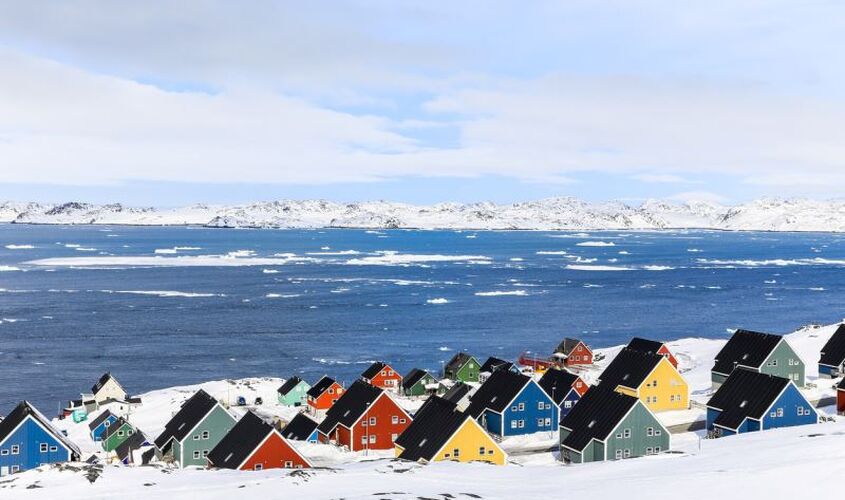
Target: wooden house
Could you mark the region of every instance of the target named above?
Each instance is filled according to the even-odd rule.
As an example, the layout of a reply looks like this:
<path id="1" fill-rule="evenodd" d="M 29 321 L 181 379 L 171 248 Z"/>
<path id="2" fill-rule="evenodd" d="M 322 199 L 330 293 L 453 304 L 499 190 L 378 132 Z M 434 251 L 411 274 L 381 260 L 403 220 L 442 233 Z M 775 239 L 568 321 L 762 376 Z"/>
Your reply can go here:
<path id="1" fill-rule="evenodd" d="M 136 429 L 127 421 L 123 417 L 119 417 L 115 422 L 105 429 L 102 435 L 102 441 L 101 443 L 104 451 L 109 452 L 113 451 L 136 432 Z"/>
<path id="2" fill-rule="evenodd" d="M 310 468 L 311 464 L 279 431 L 249 410 L 207 455 L 208 467 L 224 468 L 238 470 L 260 470 L 281 468 L 294 469 Z"/>
<path id="3" fill-rule="evenodd" d="M 117 380 L 111 373 L 107 372 L 101 376 L 99 380 L 92 386 L 91 393 L 94 400 L 99 404 L 109 400 L 120 401 L 127 401 L 129 398 L 128 394 Z"/>
<path id="4" fill-rule="evenodd" d="M 516 370 L 514 363 L 491 356 L 482 364 L 479 370 L 479 382 L 484 383 L 494 371 L 501 369 L 508 370 Z"/>
<path id="5" fill-rule="evenodd" d="M 400 389 L 402 382 L 402 376 L 394 370 L 391 366 L 386 363 L 381 361 L 377 361 L 370 365 L 361 375 L 362 380 L 376 387 L 396 392 Z"/>
<path id="6" fill-rule="evenodd" d="M 538 383 L 543 390 L 548 394 L 558 407 L 560 411 L 560 418 L 563 418 L 575 405 L 586 391 L 588 387 L 586 383 L 578 376 L 565 370 L 557 369 L 549 369 L 543 375 Z"/>
<path id="7" fill-rule="evenodd" d="M 678 363 L 677 359 L 670 350 L 665 342 L 651 340 L 638 337 L 634 337 L 630 341 L 626 348 L 637 351 L 661 355 L 667 358 L 674 367 L 678 369 Z"/>
<path id="8" fill-rule="evenodd" d="M 110 410 L 106 409 L 100 413 L 97 417 L 89 422 L 89 431 L 93 441 L 97 442 L 102 440 L 102 435 L 112 424 L 118 420 L 117 416 L 113 414 Z"/>
<path id="9" fill-rule="evenodd" d="M 836 401 L 837 413 L 841 415 L 845 415 L 845 377 L 837 384 L 836 391 Z"/>
<path id="10" fill-rule="evenodd" d="M 569 463 L 583 463 L 596 461 L 615 460 L 655 454 L 667 451 L 670 447 L 671 440 L 669 431 L 655 416 L 640 399 L 618 392 L 607 386 L 594 386 L 583 396 L 579 402 L 562 420 L 560 426 L 560 437 L 561 459 Z"/>
<path id="11" fill-rule="evenodd" d="M 441 394 L 445 391 L 445 387 L 433 376 L 429 372 L 420 369 L 414 368 L 403 377 L 402 382 L 402 393 L 406 396 L 423 396 L 431 394 Z"/>
<path id="12" fill-rule="evenodd" d="M 14 408 L 0 423 L 0 477 L 6 475 L 35 468 L 43 464 L 76 461 L 80 460 L 80 451 L 78 447 L 59 431 L 53 427 L 49 420 L 27 401 L 23 401 Z"/>
<path id="13" fill-rule="evenodd" d="M 308 412 L 317 417 L 323 416 L 344 393 L 344 388 L 336 381 L 328 376 L 324 376 L 314 385 L 307 391 Z"/>
<path id="14" fill-rule="evenodd" d="M 725 381 L 707 403 L 707 411 L 706 422 L 708 431 L 717 436 L 722 436 L 769 429 L 818 423 L 818 415 L 812 404 L 808 402 L 792 380 L 784 378 L 743 369 L 736 369 Z"/>
<path id="15" fill-rule="evenodd" d="M 173 461 L 183 468 L 189 466 L 206 466 L 208 454 L 234 426 L 236 422 L 234 417 L 215 399 L 204 390 L 200 390 L 188 399 L 166 425 L 164 430 L 155 440 L 155 445 L 160 455 L 172 457 Z"/>
<path id="16" fill-rule="evenodd" d="M 467 384 L 461 382 L 457 382 L 444 393 L 442 397 L 447 400 L 454 403 L 460 411 L 465 411 L 469 405 L 471 397 L 474 394 L 473 387 Z"/>
<path id="17" fill-rule="evenodd" d="M 151 447 L 142 431 L 137 431 L 121 443 L 114 451 L 119 461 L 125 465 L 132 464 L 144 465 L 145 463 L 142 457 L 144 452 Z"/>
<path id="18" fill-rule="evenodd" d="M 454 381 L 465 382 L 479 382 L 480 365 L 476 359 L 467 353 L 461 352 L 454 355 L 452 359 L 445 365 L 444 372 L 445 377 Z"/>
<path id="19" fill-rule="evenodd" d="M 803 387 L 805 382 L 805 364 L 784 338 L 779 335 L 742 330 L 736 331 L 715 357 L 714 365 L 711 371 L 711 380 L 714 388 L 718 388 L 736 368 L 741 368 L 786 378 L 793 381 L 798 387 Z"/>
<path id="20" fill-rule="evenodd" d="M 346 447 L 352 451 L 393 449 L 396 438 L 409 426 L 412 419 L 410 415 L 385 391 L 360 380 L 354 383 L 327 412 L 325 418 L 318 426 L 319 440 L 325 443 L 332 443 Z"/>
<path id="21" fill-rule="evenodd" d="M 689 409 L 689 386 L 683 377 L 667 358 L 661 355 L 625 349 L 621 350 L 601 374 L 599 378 L 600 384 L 642 400 L 650 410 L 655 412 L 673 410 Z"/>
<path id="22" fill-rule="evenodd" d="M 839 326 L 830 338 L 821 349 L 818 367 L 819 377 L 824 378 L 836 378 L 845 374 L 845 324 Z"/>
<path id="23" fill-rule="evenodd" d="M 298 407 L 307 405 L 307 393 L 311 386 L 304 380 L 297 376 L 293 376 L 285 381 L 277 390 L 279 404 L 291 407 Z"/>
<path id="24" fill-rule="evenodd" d="M 281 431 L 282 436 L 289 440 L 316 443 L 318 442 L 318 430 L 317 432 L 318 423 L 303 413 L 298 413 Z"/>
<path id="25" fill-rule="evenodd" d="M 560 363 L 567 367 L 572 367 L 589 365 L 593 365 L 593 354 L 590 348 L 581 340 L 572 338 L 565 338 L 557 347 L 553 355 Z"/>
<path id="26" fill-rule="evenodd" d="M 471 398 L 466 412 L 479 421 L 488 432 L 502 437 L 507 436 L 530 434 L 543 431 L 554 431 L 558 425 L 559 410 L 553 400 L 531 377 L 511 371 L 496 370 Z"/>
<path id="27" fill-rule="evenodd" d="M 502 465 L 506 463 L 507 455 L 490 435 L 469 414 L 459 411 L 455 404 L 436 396 L 431 396 L 415 415 L 414 421 L 397 439 L 395 445 L 396 456 L 400 459 L 425 463 L 448 460 L 463 462 L 472 462 L 476 461 Z"/>

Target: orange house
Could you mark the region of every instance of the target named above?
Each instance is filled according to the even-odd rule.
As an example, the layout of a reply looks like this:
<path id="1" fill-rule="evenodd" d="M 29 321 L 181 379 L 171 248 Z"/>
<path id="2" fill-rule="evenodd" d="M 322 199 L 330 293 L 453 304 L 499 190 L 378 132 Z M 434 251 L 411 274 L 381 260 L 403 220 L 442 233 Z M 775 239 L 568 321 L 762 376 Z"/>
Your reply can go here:
<path id="1" fill-rule="evenodd" d="M 362 380 L 376 387 L 388 390 L 397 391 L 401 386 L 402 380 L 402 376 L 394 370 L 391 366 L 384 362 L 377 361 L 364 371 L 361 376 Z"/>
<path id="2" fill-rule="evenodd" d="M 395 440 L 411 424 L 412 417 L 394 401 L 388 393 L 363 381 L 359 380 L 353 384 L 327 413 L 325 419 L 317 428 L 319 440 L 324 443 L 334 443 L 340 446 L 344 446 L 353 451 L 394 449 Z"/>
<path id="3" fill-rule="evenodd" d="M 637 337 L 633 337 L 626 348 L 628 348 L 636 351 L 652 353 L 660 355 L 668 359 L 673 366 L 677 369 L 678 367 L 678 362 L 675 356 L 671 352 L 668 347 L 664 342 L 655 341 Z"/>
<path id="4" fill-rule="evenodd" d="M 572 338 L 565 338 L 557 347 L 554 354 L 554 358 L 558 359 L 565 367 L 572 367 L 580 365 L 593 365 L 593 354 L 589 347 L 581 340 Z"/>
<path id="5" fill-rule="evenodd" d="M 311 468 L 310 462 L 295 449 L 277 430 L 249 410 L 244 416 L 211 451 L 207 457 L 209 466 L 214 467 L 241 470 L 259 470 L 279 468 Z"/>
<path id="6" fill-rule="evenodd" d="M 308 411 L 316 416 L 324 415 L 344 393 L 344 389 L 338 382 L 327 376 L 325 376 L 307 391 L 307 397 Z"/>

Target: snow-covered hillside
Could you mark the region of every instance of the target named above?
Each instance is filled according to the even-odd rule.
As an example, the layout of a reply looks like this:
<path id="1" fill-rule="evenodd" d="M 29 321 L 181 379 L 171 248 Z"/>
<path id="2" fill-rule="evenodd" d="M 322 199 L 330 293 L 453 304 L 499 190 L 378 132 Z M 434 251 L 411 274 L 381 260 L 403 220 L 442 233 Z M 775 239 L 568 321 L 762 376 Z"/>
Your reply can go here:
<path id="1" fill-rule="evenodd" d="M 784 200 L 766 199 L 730 207 L 704 202 L 679 203 L 651 200 L 633 206 L 622 202 L 590 203 L 572 198 L 550 198 L 542 200 L 503 205 L 486 202 L 465 204 L 447 203 L 425 206 L 386 202 L 339 203 L 320 200 L 286 200 L 233 206 L 199 205 L 168 209 L 126 207 L 120 204 L 96 205 L 74 202 L 56 205 L 33 203 L 0 203 L 0 221 L 31 224 L 202 225 L 213 227 L 315 228 L 321 227 L 363 228 L 488 229 L 565 230 L 702 228 L 706 229 L 781 231 L 845 231 L 845 201 Z"/>

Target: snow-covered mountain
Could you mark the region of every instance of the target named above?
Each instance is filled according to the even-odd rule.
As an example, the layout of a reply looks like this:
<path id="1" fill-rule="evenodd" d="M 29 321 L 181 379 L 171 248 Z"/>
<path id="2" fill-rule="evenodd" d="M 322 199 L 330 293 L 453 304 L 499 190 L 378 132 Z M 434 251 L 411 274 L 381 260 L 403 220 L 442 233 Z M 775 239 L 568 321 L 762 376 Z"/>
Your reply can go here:
<path id="1" fill-rule="evenodd" d="M 322 200 L 286 200 L 227 206 L 199 204 L 176 208 L 130 207 L 119 204 L 97 205 L 74 202 L 56 204 L 0 202 L 0 221 L 25 224 L 187 225 L 202 225 L 210 227 L 292 228 L 364 228 L 379 229 L 402 228 L 449 229 L 597 230 L 604 229 L 673 229 L 686 228 L 777 231 L 845 231 L 845 201 L 821 201 L 802 199 L 762 199 L 735 206 L 727 206 L 705 202 L 680 203 L 656 200 L 650 200 L 638 205 L 615 202 L 592 203 L 569 197 L 562 197 L 510 204 L 478 203 L 444 203 L 426 206 L 380 201 L 353 203 L 340 203 Z"/>

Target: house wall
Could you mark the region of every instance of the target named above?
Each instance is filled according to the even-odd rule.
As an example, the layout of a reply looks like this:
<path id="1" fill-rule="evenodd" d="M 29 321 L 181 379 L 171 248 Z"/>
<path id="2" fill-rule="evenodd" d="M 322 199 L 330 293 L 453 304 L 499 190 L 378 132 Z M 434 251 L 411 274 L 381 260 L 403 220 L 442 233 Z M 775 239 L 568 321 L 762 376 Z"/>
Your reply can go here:
<path id="1" fill-rule="evenodd" d="M 574 384 L 573 383 L 573 387 L 579 394 L 579 396 L 583 396 L 587 391 L 589 389 L 589 385 L 579 377 L 578 377 Z"/>
<path id="2" fill-rule="evenodd" d="M 278 399 L 279 403 L 286 406 L 292 406 L 296 407 L 301 406 L 307 403 L 307 392 L 310 388 L 310 385 L 303 381 L 302 381 L 293 388 L 285 395 L 279 394 Z"/>
<path id="3" fill-rule="evenodd" d="M 836 394 L 837 408 L 837 412 L 841 414 L 845 412 L 845 390 L 838 389 Z"/>
<path id="4" fill-rule="evenodd" d="M 234 426 L 237 421 L 218 403 L 191 433 L 184 438 L 179 449 L 180 453 L 177 455 L 174 448 L 174 458 L 180 463 L 181 467 L 194 466 L 205 466 L 207 462 L 206 456 Z M 202 439 L 202 431 L 209 431 L 209 439 Z M 194 457 L 194 451 L 199 451 L 199 457 Z"/>
<path id="5" fill-rule="evenodd" d="M 506 460 L 506 454 L 481 427 L 474 419 L 467 419 L 433 459 L 434 461 L 451 460 L 462 462 L 482 461 L 504 466 Z M 454 451 L 458 450 L 457 459 Z"/>
<path id="6" fill-rule="evenodd" d="M 427 374 L 424 376 L 404 393 L 408 396 L 424 396 L 427 392 L 425 386 L 436 382 L 433 376 Z"/>
<path id="7" fill-rule="evenodd" d="M 583 343 L 579 343 L 569 354 L 564 361 L 564 365 L 589 365 L 593 363 L 593 357 L 592 353 Z"/>
<path id="8" fill-rule="evenodd" d="M 401 387 L 402 376 L 393 370 L 390 366 L 386 366 L 383 370 L 376 374 L 370 382 L 373 386 L 385 389 L 395 390 Z"/>
<path id="9" fill-rule="evenodd" d="M 276 432 L 272 432 L 269 437 L 245 462 L 241 467 L 241 470 L 254 470 L 257 464 L 261 464 L 263 469 L 284 468 L 306 468 L 310 467 L 307 461 L 280 435 Z"/>
<path id="10" fill-rule="evenodd" d="M 108 417 L 96 427 L 91 431 L 93 441 L 100 441 L 103 434 L 109 426 L 113 424 L 117 421 L 117 417 L 113 415 Z M 107 427 L 106 422 L 109 422 Z"/>
<path id="11" fill-rule="evenodd" d="M 386 395 L 381 395 L 354 427 L 351 442 L 341 443 L 350 447 L 354 452 L 366 449 L 379 450 L 394 449 L 394 440 L 411 424 L 411 418 L 391 399 Z M 374 426 L 364 425 L 371 417 L 375 417 L 376 421 Z M 367 440 L 366 444 L 361 441 L 365 436 Z M 396 423 L 393 423 L 393 417 L 396 417 Z"/>
<path id="12" fill-rule="evenodd" d="M 818 422 L 818 415 L 815 409 L 804 397 L 794 385 L 790 384 L 779 397 L 762 419 L 764 430 L 769 429 L 801 425 L 814 424 Z M 802 415 L 797 414 L 800 407 L 802 410 Z"/>
<path id="13" fill-rule="evenodd" d="M 714 426 L 713 424 L 718 417 L 721 413 L 721 411 L 711 408 L 707 408 L 706 415 L 706 428 L 709 432 L 714 430 Z"/>
<path id="14" fill-rule="evenodd" d="M 129 423 L 124 423 L 118 430 L 113 432 L 103 443 L 103 449 L 108 452 L 113 451 L 129 437 L 135 431 Z"/>
<path id="15" fill-rule="evenodd" d="M 31 418 L 27 417 L 23 424 L 11 434 L 5 440 L 0 446 L 0 476 L 4 476 L 10 473 L 13 466 L 18 466 L 20 471 L 28 470 L 37 467 L 42 464 L 70 461 L 70 452 L 50 433 L 45 430 Z M 19 453 L 14 455 L 11 453 L 13 444 L 19 447 Z M 40 447 L 43 442 L 47 445 L 47 453 L 41 453 Z M 5 456 L 2 452 L 8 452 Z"/>
<path id="16" fill-rule="evenodd" d="M 337 383 L 335 383 L 325 391 L 316 399 L 309 398 L 308 400 L 309 406 L 318 411 L 324 412 L 331 408 L 333 405 L 340 397 L 343 393 L 343 388 Z"/>
<path id="17" fill-rule="evenodd" d="M 819 364 L 818 366 L 818 370 L 820 378 L 836 378 L 840 375 L 841 371 L 838 367 L 833 367 L 825 365 Z"/>
<path id="18" fill-rule="evenodd" d="M 665 357 L 659 363 L 651 375 L 640 385 L 637 396 L 654 412 L 689 409 L 689 388 L 687 383 L 684 379 Z"/>
<path id="19" fill-rule="evenodd" d="M 607 460 L 613 460 L 618 458 L 617 451 L 622 454 L 621 458 L 625 458 L 625 451 L 629 451 L 629 457 L 645 456 L 650 448 L 656 453 L 659 446 L 659 452 L 668 451 L 670 444 L 670 435 L 660 424 L 658 420 L 650 413 L 646 409 L 641 403 L 637 403 L 630 413 L 626 416 L 608 437 L 606 441 L 607 451 Z M 625 437 L 625 430 L 630 430 L 630 437 Z M 649 437 L 648 428 L 652 428 L 653 432 Z"/>
<path id="20" fill-rule="evenodd" d="M 502 415 L 488 410 L 486 410 L 479 419 L 479 421 L 485 429 L 489 432 L 496 435 L 502 435 L 502 424 L 503 420 Z"/>
<path id="21" fill-rule="evenodd" d="M 475 359 L 476 358 L 472 358 L 460 368 L 457 374 L 457 379 L 461 381 L 468 382 L 479 382 L 479 372 L 480 366 Z"/>
<path id="22" fill-rule="evenodd" d="M 711 370 L 711 385 L 714 390 L 718 389 L 725 381 L 727 378 L 727 376 L 713 372 Z"/>
<path id="23" fill-rule="evenodd" d="M 805 366 L 798 356 L 792 349 L 786 341 L 781 341 L 760 368 L 760 372 L 786 378 L 794 381 L 799 387 L 803 387 L 805 383 Z"/>
<path id="24" fill-rule="evenodd" d="M 556 431 L 559 423 L 558 416 L 559 410 L 551 399 L 533 379 L 523 389 L 509 406 L 502 413 L 504 421 L 504 436 L 521 435 L 545 431 Z M 494 430 L 488 425 L 488 430 L 498 434 L 498 429 Z M 543 410 L 538 407 L 542 402 Z M 542 424 L 537 420 L 542 418 Z M 524 405 L 520 411 L 520 404 Z"/>
<path id="25" fill-rule="evenodd" d="M 676 369 L 678 365 L 678 361 L 665 344 L 656 352 L 661 355 L 667 358 Z"/>
<path id="26" fill-rule="evenodd" d="M 107 382 L 103 386 L 94 396 L 94 399 L 99 403 L 108 399 L 117 399 L 122 400 L 126 399 L 126 393 L 113 378 L 109 378 Z"/>
<path id="27" fill-rule="evenodd" d="M 561 402 L 560 407 L 560 419 L 563 419 L 571 410 L 580 399 L 581 395 L 573 387 L 566 396 Z"/>

